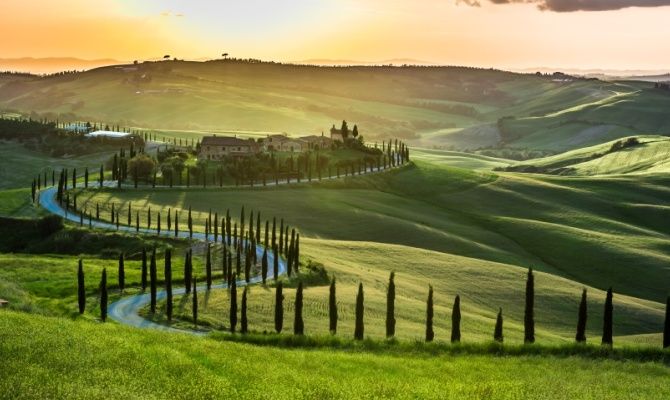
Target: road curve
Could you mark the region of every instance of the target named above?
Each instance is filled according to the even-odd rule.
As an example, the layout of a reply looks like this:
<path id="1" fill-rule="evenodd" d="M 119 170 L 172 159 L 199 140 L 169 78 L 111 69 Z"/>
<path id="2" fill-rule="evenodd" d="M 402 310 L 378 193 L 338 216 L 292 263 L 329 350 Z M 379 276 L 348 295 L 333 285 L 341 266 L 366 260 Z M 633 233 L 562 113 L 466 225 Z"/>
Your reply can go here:
<path id="1" fill-rule="evenodd" d="M 175 328 L 148 320 L 139 315 L 140 310 L 150 303 L 150 295 L 146 293 L 125 297 L 109 305 L 108 310 L 108 316 L 115 321 L 127 325 L 139 328 L 155 329 L 166 331 L 183 332 L 201 335 L 206 333 L 193 330 Z M 56 199 L 57 188 L 50 187 L 40 191 L 38 202 L 41 207 L 47 211 L 68 220 L 78 223 L 80 222 L 80 215 L 69 211 L 63 208 Z M 174 232 L 162 230 L 159 235 L 156 229 L 139 228 L 139 234 L 162 236 L 174 238 Z M 117 231 L 116 225 L 105 221 L 93 220 L 90 225 L 96 228 Z M 261 276 L 252 276 L 249 283 L 244 280 L 237 280 L 237 287 L 262 282 Z M 279 276 L 286 274 L 286 262 L 279 256 Z M 117 230 L 136 234 L 136 228 L 120 225 Z M 207 241 L 204 233 L 193 232 L 193 240 Z M 185 287 L 173 288 L 173 295 L 181 295 L 185 293 Z M 261 258 L 265 247 L 257 244 L 256 249 L 257 256 Z M 157 300 L 165 299 L 166 291 L 162 290 L 156 293 Z M 273 265 L 274 261 L 273 252 L 268 252 L 268 265 Z M 178 238 L 189 238 L 189 232 L 179 232 Z M 212 285 L 212 289 L 228 288 L 226 284 Z M 206 285 L 200 285 L 197 290 L 206 291 Z M 273 271 L 268 271 L 268 279 L 274 278 Z"/>

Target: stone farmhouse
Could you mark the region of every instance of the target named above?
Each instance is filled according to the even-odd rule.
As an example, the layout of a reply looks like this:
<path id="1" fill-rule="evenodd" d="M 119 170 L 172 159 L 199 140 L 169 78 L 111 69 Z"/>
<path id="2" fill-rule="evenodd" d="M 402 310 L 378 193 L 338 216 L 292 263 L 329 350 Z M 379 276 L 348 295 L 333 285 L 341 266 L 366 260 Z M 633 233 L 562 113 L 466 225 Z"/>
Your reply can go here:
<path id="1" fill-rule="evenodd" d="M 205 137 L 201 140 L 199 156 L 201 159 L 214 160 L 219 160 L 227 156 L 236 156 L 241 157 L 253 155 L 260 152 L 260 145 L 252 139 L 241 139 L 236 137 L 224 136 L 217 136 L 216 135 Z"/>

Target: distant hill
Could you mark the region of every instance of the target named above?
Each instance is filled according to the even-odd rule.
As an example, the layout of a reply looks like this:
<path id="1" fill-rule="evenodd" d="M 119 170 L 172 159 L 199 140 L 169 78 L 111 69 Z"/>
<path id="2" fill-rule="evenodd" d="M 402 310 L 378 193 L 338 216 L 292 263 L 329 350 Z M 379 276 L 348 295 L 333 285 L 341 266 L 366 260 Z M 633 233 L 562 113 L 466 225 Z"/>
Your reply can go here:
<path id="1" fill-rule="evenodd" d="M 670 132 L 670 96 L 654 90 L 652 84 L 641 82 L 607 82 L 561 76 L 514 73 L 491 69 L 435 66 L 312 66 L 229 59 L 203 62 L 187 61 L 166 61 L 101 67 L 84 72 L 47 77 L 0 75 L 0 111 L 20 112 L 63 121 L 86 120 L 159 130 L 206 132 L 214 131 L 285 132 L 292 134 L 319 134 L 345 119 L 352 125 L 357 124 L 362 135 L 372 141 L 392 137 L 401 138 L 415 145 L 448 149 L 470 149 L 506 147 L 536 149 L 558 152 L 599 143 L 640 132 L 664 134 Z"/>
<path id="2" fill-rule="evenodd" d="M 0 58 L 0 71 L 8 71 L 27 72 L 37 74 L 45 74 L 71 70 L 86 70 L 103 66 L 116 64 L 120 64 L 123 62 L 112 59 L 104 59 L 88 60 L 71 57 L 27 58 Z"/>

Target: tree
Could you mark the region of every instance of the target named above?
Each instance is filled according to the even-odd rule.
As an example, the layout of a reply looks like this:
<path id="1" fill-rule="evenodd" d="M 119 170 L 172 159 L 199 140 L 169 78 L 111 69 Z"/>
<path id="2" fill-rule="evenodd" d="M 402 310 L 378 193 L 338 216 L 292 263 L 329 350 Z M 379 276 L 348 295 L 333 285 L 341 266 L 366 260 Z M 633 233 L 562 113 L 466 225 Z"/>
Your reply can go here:
<path id="1" fill-rule="evenodd" d="M 237 286 L 236 282 L 237 278 L 235 274 L 233 274 L 230 292 L 230 329 L 231 333 L 235 333 L 237 322 L 237 308 L 238 310 L 237 301 Z"/>
<path id="2" fill-rule="evenodd" d="M 146 291 L 147 281 L 147 257 L 146 248 L 143 248 L 142 251 L 141 272 L 141 283 L 142 291 Z"/>
<path id="3" fill-rule="evenodd" d="M 147 155 L 142 153 L 135 156 L 128 161 L 128 167 L 131 172 L 131 176 L 136 184 L 140 180 L 147 182 L 152 175 L 154 170 L 156 166 L 154 159 Z"/>
<path id="4" fill-rule="evenodd" d="M 194 326 L 198 327 L 197 326 L 198 308 L 197 288 L 197 284 L 195 276 L 193 279 L 192 294 L 192 313 Z"/>
<path id="5" fill-rule="evenodd" d="M 535 343 L 534 313 L 534 280 L 533 271 L 531 267 L 528 272 L 526 285 L 525 300 L 524 325 L 524 343 Z"/>
<path id="6" fill-rule="evenodd" d="M 108 301 L 107 282 L 107 277 L 106 268 L 102 270 L 102 275 L 100 285 L 100 304 L 101 320 L 105 323 L 107 316 L 107 305 Z"/>
<path id="7" fill-rule="evenodd" d="M 104 165 L 101 164 L 100 166 L 99 175 L 99 187 L 102 188 L 104 181 Z"/>
<path id="8" fill-rule="evenodd" d="M 433 289 L 432 285 L 429 285 L 429 290 L 427 302 L 426 321 L 426 342 L 431 342 L 434 338 L 433 319 L 434 315 L 433 302 Z"/>
<path id="9" fill-rule="evenodd" d="M 355 327 L 354 338 L 357 340 L 363 340 L 364 336 L 364 299 L 363 286 L 360 282 L 356 299 L 355 320 Z"/>
<path id="10" fill-rule="evenodd" d="M 119 253 L 118 266 L 118 283 L 120 292 L 124 292 L 125 280 L 124 257 L 123 253 Z"/>
<path id="11" fill-rule="evenodd" d="M 581 343 L 586 342 L 586 337 L 585 330 L 586 332 L 587 314 L 587 290 L 583 289 L 581 300 L 579 307 L 576 338 L 575 336 L 576 342 Z"/>
<path id="12" fill-rule="evenodd" d="M 461 338 L 460 324 L 461 320 L 460 301 L 460 297 L 458 294 L 455 299 L 452 311 L 452 321 L 451 342 L 456 343 L 460 342 Z"/>
<path id="13" fill-rule="evenodd" d="M 503 321 L 502 308 L 500 308 L 497 317 L 494 332 L 494 340 L 501 343 L 503 342 Z"/>
<path id="14" fill-rule="evenodd" d="M 189 231 L 189 238 L 191 238 L 192 240 L 193 234 L 193 229 L 192 210 L 190 205 L 189 207 L 188 214 L 188 218 L 187 223 Z"/>
<path id="15" fill-rule="evenodd" d="M 278 280 L 279 270 L 279 253 L 276 243 L 273 247 L 273 278 L 276 282 Z"/>
<path id="16" fill-rule="evenodd" d="M 166 316 L 168 321 L 172 320 L 173 303 L 172 282 L 171 255 L 171 251 L 168 247 L 165 252 L 165 268 L 164 273 L 166 293 Z"/>
<path id="17" fill-rule="evenodd" d="M 265 284 L 266 282 L 268 270 L 267 248 L 268 247 L 264 247 L 263 255 L 261 265 L 262 263 L 261 273 L 262 279 L 262 283 Z"/>
<path id="18" fill-rule="evenodd" d="M 85 285 L 84 278 L 83 263 L 81 259 L 79 259 L 78 266 L 78 300 L 79 314 L 83 314 L 85 310 L 86 300 Z"/>
<path id="19" fill-rule="evenodd" d="M 211 254 L 211 247 L 208 243 L 207 247 L 206 264 L 206 278 L 207 290 L 211 290 L 212 280 L 212 275 Z"/>
<path id="20" fill-rule="evenodd" d="M 295 305 L 294 331 L 294 335 L 304 335 L 303 306 L 303 283 L 299 281 L 298 287 L 296 292 Z"/>
<path id="21" fill-rule="evenodd" d="M 184 274 L 183 272 L 184 279 L 184 285 L 186 294 L 189 294 L 190 292 L 192 276 L 191 249 L 186 251 L 184 259 Z"/>
<path id="22" fill-rule="evenodd" d="M 344 141 L 345 139 L 345 142 L 349 135 L 349 131 L 347 123 L 344 119 L 342 122 L 341 129 L 341 134 Z"/>
<path id="23" fill-rule="evenodd" d="M 669 348 L 670 346 L 670 296 L 668 296 L 666 303 L 665 324 L 664 323 L 663 345 L 664 348 Z"/>
<path id="24" fill-rule="evenodd" d="M 395 300 L 395 285 L 394 281 L 395 273 L 391 272 L 390 274 L 388 287 L 387 292 L 387 300 L 386 323 L 386 334 L 387 338 L 392 338 L 395 334 L 395 328 L 396 322 L 394 314 Z"/>
<path id="25" fill-rule="evenodd" d="M 607 292 L 606 299 L 604 307 L 603 326 L 602 345 L 612 346 L 613 344 L 613 294 L 611 286 Z"/>
<path id="26" fill-rule="evenodd" d="M 293 250 L 292 259 L 294 263 L 294 270 L 297 275 L 299 272 L 299 265 L 300 261 L 299 259 L 300 251 L 299 246 L 300 248 L 300 234 L 298 233 L 297 232 Z"/>
<path id="27" fill-rule="evenodd" d="M 336 282 L 335 277 L 333 277 L 330 284 L 329 293 L 329 329 L 330 333 L 334 335 L 337 331 L 338 313 L 336 301 Z"/>
<path id="28" fill-rule="evenodd" d="M 281 333 L 283 326 L 283 314 L 284 316 L 283 303 L 284 298 L 283 293 L 283 286 L 281 280 L 277 285 L 276 289 L 275 298 L 275 309 L 274 318 L 275 330 L 277 333 Z"/>
<path id="29" fill-rule="evenodd" d="M 150 309 L 152 314 L 155 314 L 156 308 L 157 284 L 157 276 L 156 253 L 156 249 L 154 248 L 151 255 L 150 264 Z"/>
<path id="30" fill-rule="evenodd" d="M 88 167 L 85 168 L 84 181 L 85 179 L 84 186 L 86 188 L 88 188 L 89 180 L 89 174 Z"/>
<path id="31" fill-rule="evenodd" d="M 358 129 L 356 124 L 355 124 L 352 131 L 352 135 L 354 139 L 358 138 L 359 134 Z"/>
<path id="32" fill-rule="evenodd" d="M 248 329 L 247 308 L 247 304 L 248 286 L 245 286 L 243 291 L 241 305 L 241 333 L 244 334 L 248 333 Z"/>

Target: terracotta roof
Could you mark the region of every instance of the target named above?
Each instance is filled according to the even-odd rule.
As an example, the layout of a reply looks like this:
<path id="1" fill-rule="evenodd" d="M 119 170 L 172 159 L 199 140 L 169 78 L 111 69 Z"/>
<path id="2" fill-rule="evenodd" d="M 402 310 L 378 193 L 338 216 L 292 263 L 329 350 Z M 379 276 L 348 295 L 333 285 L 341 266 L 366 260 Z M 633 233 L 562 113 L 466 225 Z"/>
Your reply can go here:
<path id="1" fill-rule="evenodd" d="M 201 142 L 201 146 L 256 146 L 256 144 L 253 140 L 249 139 L 242 139 L 234 137 L 224 136 L 210 136 L 202 138 Z"/>

